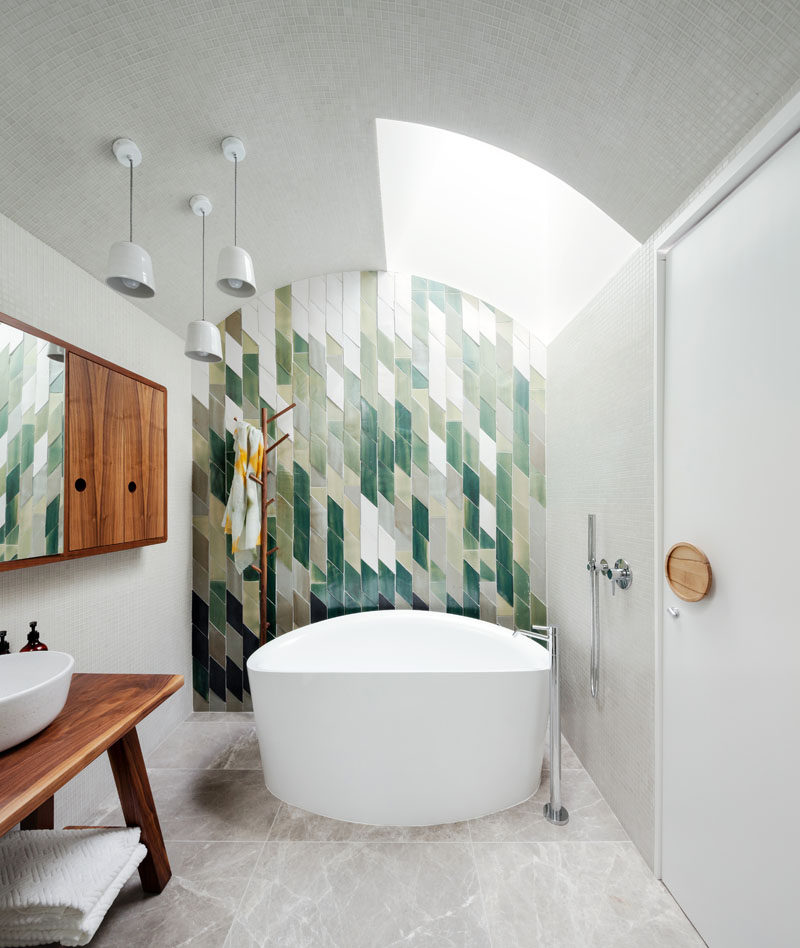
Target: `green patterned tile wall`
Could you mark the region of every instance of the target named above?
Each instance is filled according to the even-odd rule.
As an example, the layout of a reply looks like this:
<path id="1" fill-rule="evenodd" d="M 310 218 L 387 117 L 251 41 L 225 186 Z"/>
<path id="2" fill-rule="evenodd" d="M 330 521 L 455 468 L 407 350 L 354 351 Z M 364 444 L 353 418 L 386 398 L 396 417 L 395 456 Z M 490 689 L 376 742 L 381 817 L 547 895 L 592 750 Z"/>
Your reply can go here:
<path id="1" fill-rule="evenodd" d="M 59 553 L 63 551 L 63 473 L 64 365 L 47 357 L 48 343 L 36 336 L 0 323 L 0 562 Z"/>
<path id="2" fill-rule="evenodd" d="M 269 545 L 279 545 L 268 579 L 268 617 L 274 634 L 346 612 L 386 608 L 437 609 L 522 628 L 545 620 L 545 505 L 546 501 L 544 348 L 522 325 L 486 303 L 440 283 L 407 275 L 379 272 L 348 272 L 300 281 L 232 314 L 221 326 L 225 357 L 219 365 L 193 367 L 194 451 L 194 563 L 193 642 L 195 702 L 197 709 L 250 708 L 245 660 L 258 644 L 258 575 L 252 570 L 238 576 L 220 525 L 233 471 L 231 454 L 235 417 L 257 423 L 262 405 L 272 413 L 295 401 L 297 408 L 274 424 L 270 436 L 291 435 L 270 457 L 269 491 L 276 499 L 269 521 Z"/>

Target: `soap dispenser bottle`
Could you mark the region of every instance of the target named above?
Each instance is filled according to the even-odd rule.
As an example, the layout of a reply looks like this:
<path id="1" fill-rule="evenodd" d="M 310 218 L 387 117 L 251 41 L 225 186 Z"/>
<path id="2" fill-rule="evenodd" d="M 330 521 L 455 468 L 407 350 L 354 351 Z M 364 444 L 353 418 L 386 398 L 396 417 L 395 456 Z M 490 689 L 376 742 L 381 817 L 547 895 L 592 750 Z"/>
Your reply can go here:
<path id="1" fill-rule="evenodd" d="M 36 620 L 29 623 L 30 627 L 27 638 L 27 644 L 20 649 L 21 652 L 39 651 L 48 650 L 46 644 L 40 641 L 38 632 L 36 628 L 37 624 Z"/>
<path id="2" fill-rule="evenodd" d="M 0 630 L 0 656 L 10 654 L 10 644 L 6 639 L 7 631 L 5 630 Z"/>

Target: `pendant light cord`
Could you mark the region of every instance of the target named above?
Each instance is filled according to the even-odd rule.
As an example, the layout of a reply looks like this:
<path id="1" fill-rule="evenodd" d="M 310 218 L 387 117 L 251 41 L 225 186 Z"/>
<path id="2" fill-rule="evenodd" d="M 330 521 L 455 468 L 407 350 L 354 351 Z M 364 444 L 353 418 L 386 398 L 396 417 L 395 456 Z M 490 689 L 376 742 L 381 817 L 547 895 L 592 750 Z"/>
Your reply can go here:
<path id="1" fill-rule="evenodd" d="M 129 158 L 129 242 L 133 243 L 132 234 L 133 236 L 133 162 L 132 158 Z"/>
<path id="2" fill-rule="evenodd" d="M 238 199 L 238 157 L 234 154 L 234 246 L 237 246 L 237 233 Z"/>
<path id="3" fill-rule="evenodd" d="M 202 319 L 205 320 L 205 223 L 206 213 L 204 210 L 202 213 L 202 264 L 201 268 L 202 276 Z"/>

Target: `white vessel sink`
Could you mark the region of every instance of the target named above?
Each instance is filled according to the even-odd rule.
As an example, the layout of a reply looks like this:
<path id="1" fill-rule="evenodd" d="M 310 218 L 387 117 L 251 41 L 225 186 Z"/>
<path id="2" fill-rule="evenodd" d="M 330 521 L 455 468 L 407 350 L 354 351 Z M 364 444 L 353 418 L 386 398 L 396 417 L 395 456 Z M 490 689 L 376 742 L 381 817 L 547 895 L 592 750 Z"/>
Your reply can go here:
<path id="1" fill-rule="evenodd" d="M 0 656 L 0 753 L 30 738 L 45 728 L 54 720 L 64 707 L 72 678 L 74 659 L 69 654 L 55 651 L 41 651 Z"/>

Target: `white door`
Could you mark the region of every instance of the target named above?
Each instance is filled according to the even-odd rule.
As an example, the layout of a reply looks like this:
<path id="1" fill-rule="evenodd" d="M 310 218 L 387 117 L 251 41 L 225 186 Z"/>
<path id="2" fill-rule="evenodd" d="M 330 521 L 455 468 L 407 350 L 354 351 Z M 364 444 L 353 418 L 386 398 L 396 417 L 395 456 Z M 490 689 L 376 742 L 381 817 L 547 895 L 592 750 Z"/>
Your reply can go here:
<path id="1" fill-rule="evenodd" d="M 675 541 L 692 541 L 708 555 L 713 571 L 712 595 L 698 604 L 682 603 L 664 582 L 664 606 L 679 609 L 678 619 L 664 612 L 663 747 L 663 880 L 711 948 L 786 948 L 800 946 L 800 136 L 796 136 L 674 247 L 666 260 L 664 471 L 664 553 Z"/>

